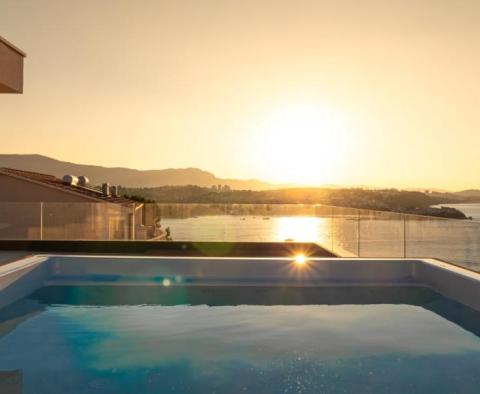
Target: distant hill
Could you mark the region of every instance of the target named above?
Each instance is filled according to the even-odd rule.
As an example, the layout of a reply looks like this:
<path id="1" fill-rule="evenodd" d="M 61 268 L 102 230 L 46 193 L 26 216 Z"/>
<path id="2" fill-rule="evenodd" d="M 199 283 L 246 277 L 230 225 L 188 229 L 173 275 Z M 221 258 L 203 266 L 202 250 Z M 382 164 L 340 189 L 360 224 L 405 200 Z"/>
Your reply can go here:
<path id="1" fill-rule="evenodd" d="M 254 191 L 250 190 L 215 191 L 209 188 L 204 188 L 197 186 L 166 186 L 153 188 L 121 188 L 120 193 L 135 200 L 143 202 L 174 203 L 234 204 L 260 204 L 260 206 L 274 204 L 321 204 L 342 207 L 358 208 L 371 210 L 388 211 L 428 216 L 434 216 L 446 218 L 467 219 L 466 214 L 454 208 L 442 207 L 431 207 L 435 205 L 453 203 L 459 201 L 443 195 L 410 191 L 404 191 L 393 189 L 371 190 L 350 188 L 344 189 L 320 188 L 288 188 L 273 190 Z M 351 214 L 352 212 L 344 211 Z"/>
<path id="2" fill-rule="evenodd" d="M 466 190 L 454 193 L 456 195 L 466 198 L 480 198 L 480 190 L 474 189 L 468 189 L 470 190 Z"/>
<path id="3" fill-rule="evenodd" d="M 279 187 L 262 181 L 253 179 L 248 180 L 228 179 L 217 178 L 214 174 L 197 168 L 168 169 L 154 170 L 140 170 L 118 167 L 111 168 L 99 166 L 78 164 L 56 160 L 45 156 L 34 154 L 0 154 L 0 166 L 51 174 L 61 178 L 64 174 L 81 175 L 87 176 L 92 184 L 99 184 L 103 182 L 107 182 L 128 187 L 156 187 L 169 185 L 173 186 L 184 185 L 196 185 L 206 187 L 219 184 L 228 185 L 234 189 L 266 190 Z"/>

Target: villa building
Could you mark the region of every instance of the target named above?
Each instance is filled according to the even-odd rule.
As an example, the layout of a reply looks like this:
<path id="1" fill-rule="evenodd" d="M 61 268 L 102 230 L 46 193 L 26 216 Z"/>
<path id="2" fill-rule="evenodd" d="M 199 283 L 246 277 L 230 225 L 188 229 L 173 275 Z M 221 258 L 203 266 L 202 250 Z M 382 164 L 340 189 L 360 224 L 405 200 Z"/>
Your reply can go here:
<path id="1" fill-rule="evenodd" d="M 0 238 L 33 239 L 96 239 L 101 240 L 144 239 L 161 238 L 163 233 L 151 225 L 145 225 L 144 205 L 118 195 L 116 188 L 110 188 L 108 184 L 104 184 L 102 189 L 89 186 L 87 182 L 83 185 L 70 181 L 71 176 L 67 176 L 62 179 L 46 174 L 9 168 L 0 168 Z"/>

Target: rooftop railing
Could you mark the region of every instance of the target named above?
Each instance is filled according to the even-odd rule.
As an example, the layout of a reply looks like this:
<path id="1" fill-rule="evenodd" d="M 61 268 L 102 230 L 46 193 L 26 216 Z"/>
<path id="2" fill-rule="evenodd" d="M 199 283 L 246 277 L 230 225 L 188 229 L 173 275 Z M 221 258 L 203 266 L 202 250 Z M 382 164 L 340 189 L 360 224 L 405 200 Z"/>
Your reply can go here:
<path id="1" fill-rule="evenodd" d="M 318 205 L 286 204 L 134 204 L 126 205 L 102 203 L 46 203 L 0 203 L 0 239 L 59 240 L 148 240 L 258 242 L 313 242 L 339 256 L 352 257 L 438 258 L 480 272 L 480 223 L 469 220 L 447 219 L 389 212 Z"/>

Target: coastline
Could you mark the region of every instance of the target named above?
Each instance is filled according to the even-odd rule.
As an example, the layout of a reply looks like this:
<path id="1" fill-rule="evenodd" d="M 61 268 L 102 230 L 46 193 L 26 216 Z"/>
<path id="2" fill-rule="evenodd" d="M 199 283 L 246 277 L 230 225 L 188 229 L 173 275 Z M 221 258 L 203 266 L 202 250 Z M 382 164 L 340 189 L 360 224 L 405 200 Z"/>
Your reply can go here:
<path id="1" fill-rule="evenodd" d="M 468 217 L 472 217 L 473 222 L 474 221 L 480 221 L 480 203 L 452 203 L 448 204 L 443 204 L 433 205 L 432 208 L 439 208 L 443 206 L 444 207 L 454 208 L 462 212 Z"/>

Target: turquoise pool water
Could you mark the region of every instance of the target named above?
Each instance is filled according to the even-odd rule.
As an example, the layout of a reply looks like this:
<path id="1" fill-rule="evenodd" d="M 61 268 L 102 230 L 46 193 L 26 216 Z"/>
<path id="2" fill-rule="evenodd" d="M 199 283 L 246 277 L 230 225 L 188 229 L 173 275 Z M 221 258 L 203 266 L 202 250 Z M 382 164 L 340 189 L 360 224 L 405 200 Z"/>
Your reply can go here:
<path id="1" fill-rule="evenodd" d="M 480 383 L 480 320 L 478 313 L 425 289 L 413 288 L 282 288 L 215 287 L 207 288 L 171 288 L 114 286 L 110 287 L 46 287 L 0 312 L 0 387 L 21 389 L 23 393 L 353 393 L 478 393 Z"/>

